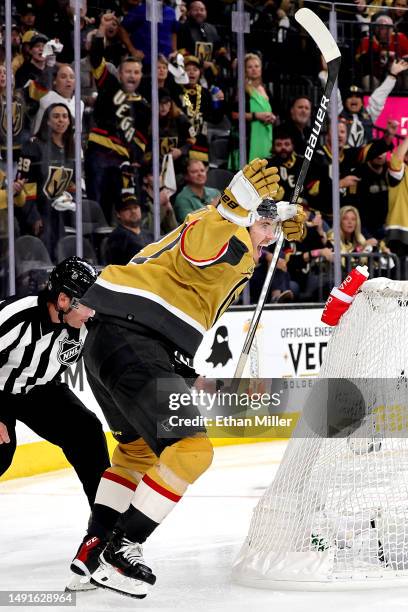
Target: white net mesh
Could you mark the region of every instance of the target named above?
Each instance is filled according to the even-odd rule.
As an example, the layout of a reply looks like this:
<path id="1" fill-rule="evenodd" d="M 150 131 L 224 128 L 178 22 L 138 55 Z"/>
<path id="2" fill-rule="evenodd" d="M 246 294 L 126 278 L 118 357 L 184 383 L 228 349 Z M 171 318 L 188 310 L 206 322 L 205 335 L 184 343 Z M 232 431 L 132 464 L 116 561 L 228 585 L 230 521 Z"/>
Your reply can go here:
<path id="1" fill-rule="evenodd" d="M 336 329 L 328 347 L 317 385 L 325 385 L 329 380 L 350 378 L 364 400 L 364 410 L 359 419 L 352 418 L 351 434 L 328 438 L 322 436 L 314 404 L 305 411 L 288 446 L 274 481 L 255 508 L 248 536 L 235 563 L 233 574 L 238 582 L 252 586 L 301 589 L 381 587 L 408 579 L 408 441 L 407 437 L 408 411 L 408 282 L 398 282 L 380 278 L 367 281 Z M 327 415 L 320 415 L 322 424 L 326 422 Z"/>

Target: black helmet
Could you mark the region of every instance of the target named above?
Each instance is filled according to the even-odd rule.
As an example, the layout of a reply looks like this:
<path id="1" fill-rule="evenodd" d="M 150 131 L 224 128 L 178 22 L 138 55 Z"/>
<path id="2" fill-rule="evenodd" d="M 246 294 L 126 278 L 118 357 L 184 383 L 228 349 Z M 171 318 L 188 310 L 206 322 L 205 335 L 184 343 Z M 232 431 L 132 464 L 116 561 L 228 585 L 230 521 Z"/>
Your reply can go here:
<path id="1" fill-rule="evenodd" d="M 274 220 L 277 216 L 277 208 L 276 203 L 273 199 L 265 198 L 261 202 L 256 211 L 261 218 L 265 218 Z"/>
<path id="2" fill-rule="evenodd" d="M 57 264 L 50 274 L 47 286 L 47 290 L 51 297 L 57 298 L 60 292 L 66 293 L 70 297 L 80 299 L 97 278 L 97 272 L 94 266 L 79 257 L 72 256 Z"/>

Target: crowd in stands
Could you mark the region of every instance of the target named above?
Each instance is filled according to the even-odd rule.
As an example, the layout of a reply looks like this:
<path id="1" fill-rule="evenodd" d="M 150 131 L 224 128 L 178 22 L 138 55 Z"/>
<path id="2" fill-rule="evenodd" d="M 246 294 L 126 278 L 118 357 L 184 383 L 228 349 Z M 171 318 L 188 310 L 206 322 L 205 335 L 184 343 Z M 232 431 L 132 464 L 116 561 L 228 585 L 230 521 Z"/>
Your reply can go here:
<path id="1" fill-rule="evenodd" d="M 160 229 L 162 236 L 178 226 L 190 212 L 215 202 L 240 164 L 236 36 L 231 30 L 231 13 L 237 7 L 228 0 L 170 0 L 163 2 L 163 15 L 158 27 L 158 58 L 151 57 L 150 24 L 145 0 L 89 0 L 81 4 L 81 75 L 74 73 L 74 23 L 72 3 L 67 0 L 12 0 L 12 83 L 7 83 L 5 60 L 5 28 L 0 6 L 0 218 L 0 268 L 7 259 L 6 136 L 6 87 L 12 88 L 15 237 L 30 235 L 43 243 L 52 264 L 68 254 L 60 245 L 76 244 L 66 236 L 75 234 L 76 183 L 75 168 L 75 137 L 81 140 L 84 235 L 93 264 L 125 263 L 154 238 L 154 216 L 152 160 L 151 64 L 157 62 L 161 180 L 160 191 Z M 408 250 L 408 130 L 391 115 L 382 131 L 375 126 L 389 95 L 408 97 L 408 0 L 354 0 L 354 6 L 338 7 L 339 39 L 343 60 L 339 81 L 338 139 L 340 159 L 340 201 L 342 265 L 371 260 L 373 252 L 379 254 L 373 264 L 379 271 L 386 261 L 389 274 L 405 279 Z M 297 26 L 293 16 L 299 6 L 308 5 L 327 21 L 328 13 L 322 5 L 294 0 L 255 0 L 244 4 L 250 15 L 250 33 L 245 36 L 245 114 L 247 159 L 266 158 L 279 169 L 281 177 L 279 199 L 290 199 L 301 165 L 315 106 L 328 72 L 312 41 Z M 308 232 L 303 242 L 283 245 L 268 301 L 277 302 L 322 300 L 322 285 L 328 285 L 334 250 L 332 196 L 332 150 L 330 122 L 324 128 L 300 198 L 308 214 Z M 251 284 L 251 301 L 257 301 L 274 247 L 265 250 Z M 82 135 L 75 135 L 75 82 L 80 77 Z M 6 293 L 6 281 L 1 274 L 1 295 Z"/>

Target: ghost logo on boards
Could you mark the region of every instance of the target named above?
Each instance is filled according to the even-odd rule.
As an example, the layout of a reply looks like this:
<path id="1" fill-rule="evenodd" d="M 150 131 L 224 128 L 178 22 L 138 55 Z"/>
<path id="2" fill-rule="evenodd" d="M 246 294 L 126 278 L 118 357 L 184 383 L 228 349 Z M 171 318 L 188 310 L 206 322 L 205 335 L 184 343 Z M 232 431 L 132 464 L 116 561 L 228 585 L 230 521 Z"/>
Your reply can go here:
<path id="1" fill-rule="evenodd" d="M 213 343 L 211 349 L 211 354 L 206 360 L 207 363 L 211 363 L 215 369 L 218 365 L 225 366 L 232 357 L 232 354 L 228 344 L 228 331 L 226 326 L 221 326 L 216 329 Z"/>

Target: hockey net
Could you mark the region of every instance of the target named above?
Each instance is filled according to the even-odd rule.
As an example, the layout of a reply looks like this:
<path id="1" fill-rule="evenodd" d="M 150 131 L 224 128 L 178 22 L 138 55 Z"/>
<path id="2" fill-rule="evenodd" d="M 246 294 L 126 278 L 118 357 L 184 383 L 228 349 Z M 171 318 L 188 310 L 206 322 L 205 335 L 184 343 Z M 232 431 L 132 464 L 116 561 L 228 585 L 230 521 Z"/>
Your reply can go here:
<path id="1" fill-rule="evenodd" d="M 234 564 L 233 575 L 237 582 L 251 586 L 281 589 L 317 590 L 383 587 L 408 582 L 408 378 L 408 283 L 379 278 L 365 282 L 348 312 L 343 316 L 329 343 L 318 381 L 351 379 L 364 399 L 364 413 L 356 420 L 348 435 L 322 436 L 315 422 L 303 414 L 289 443 L 275 478 L 255 508 L 247 538 Z"/>

